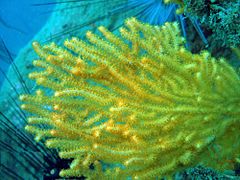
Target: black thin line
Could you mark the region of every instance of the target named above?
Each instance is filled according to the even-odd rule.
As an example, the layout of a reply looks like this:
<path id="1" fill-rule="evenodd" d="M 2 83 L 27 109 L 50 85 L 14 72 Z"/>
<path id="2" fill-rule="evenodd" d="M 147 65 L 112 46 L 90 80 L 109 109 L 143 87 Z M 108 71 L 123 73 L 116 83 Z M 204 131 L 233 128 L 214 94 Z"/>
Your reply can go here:
<path id="1" fill-rule="evenodd" d="M 20 95 L 17 90 L 8 77 L 4 71 L 0 68 L 1 73 L 2 73 L 10 85 L 14 90 L 17 95 L 17 96 L 21 96 Z"/>
<path id="2" fill-rule="evenodd" d="M 40 3 L 31 4 L 31 6 L 45 6 L 52 5 L 61 4 L 72 3 L 76 2 L 76 3 L 80 2 L 84 2 L 89 0 L 70 0 L 72 1 L 68 1 L 54 2 Z"/>
<path id="3" fill-rule="evenodd" d="M 32 145 L 32 148 L 41 152 L 42 152 L 45 157 L 47 162 L 50 163 L 57 160 L 58 158 L 57 154 L 56 156 L 56 151 L 50 150 L 45 147 L 42 143 L 38 143 L 38 144 L 30 138 L 18 128 L 14 125 L 6 115 L 0 111 L 0 115 L 1 115 L 6 119 L 8 123 L 4 122 L 0 117 L 0 122 L 1 122 L 7 127 L 13 131 L 19 138 L 27 142 L 28 142 L 29 145 Z M 9 126 L 10 125 L 12 126 Z"/>
<path id="4" fill-rule="evenodd" d="M 6 170 L 5 173 L 12 177 L 14 177 L 15 180 L 17 178 L 18 180 L 18 178 L 22 180 L 24 180 L 24 178 L 23 178 L 9 168 L 8 168 L 2 164 L 0 165 L 0 169 Z"/>
<path id="5" fill-rule="evenodd" d="M 70 10 L 68 9 L 82 8 L 86 6 L 88 6 L 94 4 L 95 5 L 99 3 L 106 2 L 105 0 L 101 1 L 95 2 L 92 2 L 85 4 L 73 6 L 65 8 L 60 8 L 52 10 L 41 12 L 40 15 L 45 15 L 46 14 L 53 13 L 61 11 Z"/>
<path id="6" fill-rule="evenodd" d="M 17 105 L 17 101 L 10 95 L 8 96 L 11 98 L 15 105 L 18 109 L 17 109 L 22 118 L 24 119 L 24 122 L 28 122 L 26 120 L 27 118 L 24 112 L 20 107 L 18 103 Z M 19 111 L 20 111 L 21 112 L 19 112 Z"/>
<path id="7" fill-rule="evenodd" d="M 3 39 L 1 37 L 1 40 L 5 50 L 7 53 L 9 57 L 14 69 L 17 74 L 18 79 L 22 85 L 22 86 L 27 93 L 30 94 L 30 92 L 26 85 L 24 80 L 23 79 L 23 78 L 16 65 L 7 47 Z"/>

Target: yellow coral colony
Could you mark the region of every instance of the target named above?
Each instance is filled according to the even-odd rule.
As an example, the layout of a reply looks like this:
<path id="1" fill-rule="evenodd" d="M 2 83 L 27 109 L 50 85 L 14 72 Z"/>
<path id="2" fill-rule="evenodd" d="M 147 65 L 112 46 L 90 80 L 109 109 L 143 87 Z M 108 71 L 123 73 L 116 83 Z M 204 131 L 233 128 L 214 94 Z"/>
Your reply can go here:
<path id="1" fill-rule="evenodd" d="M 176 11 L 177 14 L 181 14 L 184 13 L 184 4 L 183 0 L 164 0 L 164 2 L 165 4 L 174 3 L 179 5 L 179 7 Z"/>
<path id="2" fill-rule="evenodd" d="M 102 37 L 87 31 L 87 42 L 74 38 L 65 41 L 65 49 L 53 44 L 42 46 L 35 42 L 33 44 L 34 49 L 39 56 L 39 60 L 33 61 L 35 66 L 40 67 L 40 71 L 31 73 L 28 77 L 35 79 L 40 88 L 35 95 L 23 95 L 19 98 L 25 103 L 21 107 L 31 113 L 26 130 L 34 134 L 37 140 L 44 139 L 48 147 L 58 149 L 61 158 L 74 158 L 69 169 L 61 170 L 60 175 L 64 177 L 74 177 L 83 175 L 93 179 L 113 178 L 122 179 L 129 177 L 137 179 L 151 179 L 155 177 L 171 176 L 174 172 L 199 163 L 218 169 L 232 167 L 240 152 L 239 134 L 240 124 L 240 90 L 240 82 L 238 74 L 224 59 L 217 60 L 211 57 L 207 51 L 200 54 L 192 54 L 184 48 L 184 39 L 180 37 L 180 31 L 176 23 L 167 23 L 161 27 L 143 24 L 133 18 L 127 20 L 124 27 L 120 29 L 121 37 L 116 36 L 103 27 L 99 27 Z"/>

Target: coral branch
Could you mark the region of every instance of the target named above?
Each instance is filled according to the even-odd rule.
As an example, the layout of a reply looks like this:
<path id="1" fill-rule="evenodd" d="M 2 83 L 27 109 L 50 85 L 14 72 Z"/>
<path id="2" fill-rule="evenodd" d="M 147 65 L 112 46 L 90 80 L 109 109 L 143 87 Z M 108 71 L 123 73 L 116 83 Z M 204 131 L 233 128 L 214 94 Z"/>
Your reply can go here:
<path id="1" fill-rule="evenodd" d="M 90 32 L 87 33 L 88 43 L 76 38 L 64 41 L 66 48 L 59 47 L 54 44 L 42 46 L 35 42 L 32 46 L 41 59 L 34 61 L 34 65 L 40 67 L 41 71 L 32 73 L 28 76 L 37 82 L 40 88 L 35 95 L 23 95 L 19 98 L 25 103 L 21 107 L 32 113 L 26 130 L 36 135 L 36 140 L 45 139 L 47 147 L 58 148 L 60 157 L 74 159 L 69 169 L 61 171 L 60 176 L 71 177 L 84 175 L 90 178 L 123 178 L 130 177 L 144 179 L 167 176 L 181 169 L 199 163 L 219 169 L 233 166 L 227 160 L 236 158 L 240 154 L 239 131 L 240 80 L 239 76 L 231 66 L 223 59 L 217 60 L 211 57 L 209 53 L 193 54 L 184 49 L 184 40 L 180 35 L 177 23 L 167 23 L 161 27 L 143 24 L 133 18 L 126 21 L 126 26 L 120 29 L 121 37 L 117 37 L 102 26 L 98 28 L 104 36 L 99 36 Z M 216 153 L 215 146 L 222 147 Z M 218 162 L 226 160 L 225 166 Z"/>

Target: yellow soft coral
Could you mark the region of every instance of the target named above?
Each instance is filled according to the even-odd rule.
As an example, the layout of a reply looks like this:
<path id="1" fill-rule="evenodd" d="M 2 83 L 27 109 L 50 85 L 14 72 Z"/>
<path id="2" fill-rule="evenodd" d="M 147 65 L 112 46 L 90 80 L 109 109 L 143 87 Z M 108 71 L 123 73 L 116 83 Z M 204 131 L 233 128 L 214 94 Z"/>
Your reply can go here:
<path id="1" fill-rule="evenodd" d="M 42 88 L 36 91 L 36 95 L 23 95 L 19 98 L 26 103 L 21 107 L 33 114 L 26 129 L 36 135 L 36 140 L 45 139 L 48 147 L 57 148 L 61 158 L 74 158 L 69 169 L 60 171 L 60 175 L 64 177 L 84 175 L 92 179 L 117 178 L 123 179 L 127 177 L 132 177 L 136 179 L 151 179 L 157 177 L 169 176 L 180 169 L 200 163 L 219 169 L 226 168 L 232 168 L 232 162 L 240 152 L 239 134 L 240 118 L 240 82 L 238 74 L 224 59 L 217 60 L 211 57 L 209 53 L 193 54 L 184 48 L 184 40 L 180 35 L 179 26 L 175 23 L 167 23 L 161 27 L 143 24 L 133 18 L 127 20 L 124 27 L 120 29 L 121 37 L 116 36 L 103 27 L 98 27 L 103 37 L 87 32 L 88 43 L 76 38 L 64 41 L 67 48 L 58 47 L 54 43 L 42 46 L 35 42 L 33 46 L 40 58 L 34 61 L 34 65 L 40 67 L 42 71 L 30 73 L 29 77 L 35 80 Z"/>
<path id="2" fill-rule="evenodd" d="M 164 3 L 169 4 L 170 3 L 174 3 L 179 5 L 179 7 L 176 12 L 177 14 L 181 14 L 184 13 L 184 4 L 183 0 L 164 0 Z"/>

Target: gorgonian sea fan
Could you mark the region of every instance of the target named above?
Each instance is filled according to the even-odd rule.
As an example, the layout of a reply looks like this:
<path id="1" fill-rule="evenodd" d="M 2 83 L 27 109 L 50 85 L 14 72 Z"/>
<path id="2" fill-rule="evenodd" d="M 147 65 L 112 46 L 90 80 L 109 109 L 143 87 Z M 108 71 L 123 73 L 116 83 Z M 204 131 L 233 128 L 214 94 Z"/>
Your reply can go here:
<path id="1" fill-rule="evenodd" d="M 40 59 L 33 62 L 35 66 L 40 67 L 40 71 L 30 73 L 29 78 L 35 79 L 40 88 L 35 95 L 23 95 L 19 98 L 25 103 L 21 107 L 31 113 L 26 130 L 35 135 L 37 140 L 44 139 L 48 147 L 58 149 L 60 157 L 73 159 L 69 169 L 61 170 L 60 175 L 64 177 L 74 177 L 83 175 L 90 178 L 123 178 L 130 177 L 144 179 L 167 176 L 179 170 L 199 163 L 219 169 L 228 168 L 233 168 L 232 160 L 238 157 L 240 149 L 239 137 L 240 93 L 240 83 L 239 76 L 231 66 L 223 59 L 216 60 L 207 52 L 193 54 L 184 48 L 184 40 L 180 35 L 180 31 L 177 23 L 167 23 L 163 26 L 153 26 L 139 22 L 135 18 L 126 20 L 125 26 L 120 29 L 121 36 L 117 37 L 102 26 L 98 28 L 103 36 L 99 36 L 90 32 L 86 33 L 88 43 L 76 38 L 64 41 L 66 49 L 53 44 L 41 46 L 36 41 L 32 44 Z M 220 147 L 214 154 L 215 146 Z M 220 161 L 227 161 L 223 165 Z"/>

